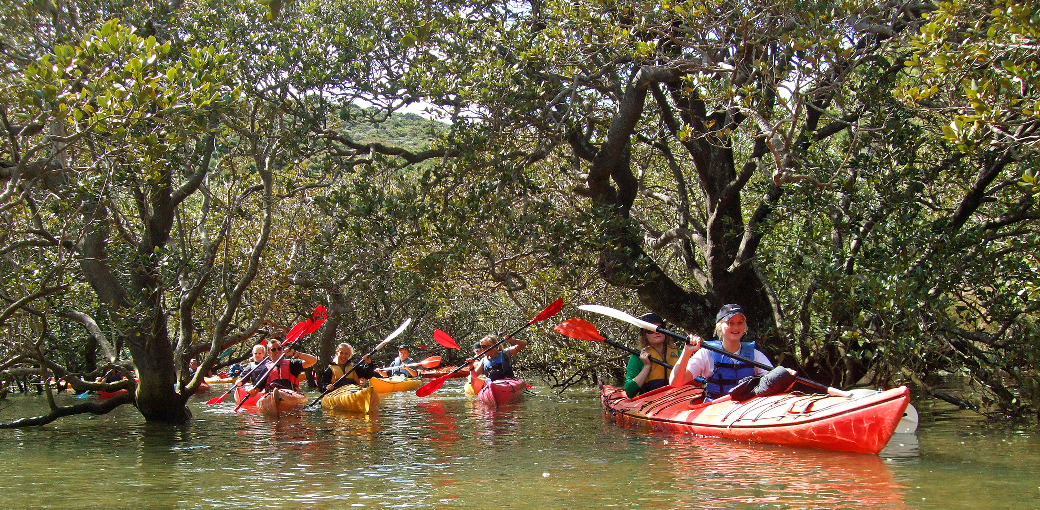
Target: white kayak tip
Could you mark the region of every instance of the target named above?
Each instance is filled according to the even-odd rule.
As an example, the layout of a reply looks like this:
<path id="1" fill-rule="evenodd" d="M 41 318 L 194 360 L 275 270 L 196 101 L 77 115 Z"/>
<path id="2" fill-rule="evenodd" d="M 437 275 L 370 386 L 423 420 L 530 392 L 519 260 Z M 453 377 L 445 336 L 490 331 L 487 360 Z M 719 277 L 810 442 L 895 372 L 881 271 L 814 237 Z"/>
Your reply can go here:
<path id="1" fill-rule="evenodd" d="M 908 403 L 908 404 L 903 416 L 898 423 L 895 430 L 895 433 L 906 434 L 912 434 L 916 432 L 918 426 L 919 418 L 917 410 L 913 405 Z"/>

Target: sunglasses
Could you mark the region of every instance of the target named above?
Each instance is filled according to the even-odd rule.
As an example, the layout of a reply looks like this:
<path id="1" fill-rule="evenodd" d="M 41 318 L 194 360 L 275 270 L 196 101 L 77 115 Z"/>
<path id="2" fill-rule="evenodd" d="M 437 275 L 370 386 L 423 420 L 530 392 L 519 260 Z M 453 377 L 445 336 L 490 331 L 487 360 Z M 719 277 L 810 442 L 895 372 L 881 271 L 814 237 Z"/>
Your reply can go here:
<path id="1" fill-rule="evenodd" d="M 274 352 L 278 351 L 282 351 L 284 349 L 281 347 L 276 347 L 269 349 Z"/>

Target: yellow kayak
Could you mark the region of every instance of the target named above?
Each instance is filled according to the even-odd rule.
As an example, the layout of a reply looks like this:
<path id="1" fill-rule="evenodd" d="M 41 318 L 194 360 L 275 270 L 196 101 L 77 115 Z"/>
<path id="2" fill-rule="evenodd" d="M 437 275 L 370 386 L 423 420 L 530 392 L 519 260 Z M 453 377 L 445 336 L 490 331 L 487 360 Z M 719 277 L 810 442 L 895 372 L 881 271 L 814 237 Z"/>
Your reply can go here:
<path id="1" fill-rule="evenodd" d="M 354 385 L 347 385 L 336 389 L 324 396 L 321 401 L 323 409 L 369 414 L 377 408 L 379 400 L 377 392 L 371 387 L 364 388 Z"/>
<path id="2" fill-rule="evenodd" d="M 412 391 L 418 389 L 423 383 L 422 378 L 407 378 L 400 376 L 388 378 L 373 378 L 369 379 L 369 385 L 379 393 L 389 393 L 403 391 Z"/>

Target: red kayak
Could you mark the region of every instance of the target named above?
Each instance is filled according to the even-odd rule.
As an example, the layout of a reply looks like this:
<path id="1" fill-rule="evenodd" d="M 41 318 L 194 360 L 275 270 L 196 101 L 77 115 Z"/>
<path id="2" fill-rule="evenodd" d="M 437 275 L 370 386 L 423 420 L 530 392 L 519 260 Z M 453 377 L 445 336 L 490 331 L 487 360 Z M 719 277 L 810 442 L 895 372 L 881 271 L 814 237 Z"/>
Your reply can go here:
<path id="1" fill-rule="evenodd" d="M 504 405 L 518 401 L 523 396 L 523 392 L 526 388 L 526 384 L 522 380 L 516 379 L 501 379 L 493 381 L 485 381 L 483 385 L 477 393 L 478 400 L 490 406 L 496 406 Z"/>
<path id="2" fill-rule="evenodd" d="M 648 427 L 657 430 L 689 432 L 694 434 L 761 443 L 876 454 L 888 443 L 909 402 L 909 389 L 902 387 L 851 398 L 827 395 L 793 393 L 754 398 L 741 402 L 732 401 L 728 395 L 707 403 L 703 403 L 703 389 L 694 385 L 666 387 L 629 399 L 623 390 L 603 385 L 600 390 L 604 413 L 621 426 Z"/>
<path id="3" fill-rule="evenodd" d="M 255 408 L 259 400 L 264 394 L 262 391 L 250 396 L 248 390 L 247 390 L 240 386 L 235 388 L 234 397 L 237 406 L 244 407 Z M 246 399 L 244 403 L 242 399 Z"/>
<path id="4" fill-rule="evenodd" d="M 127 392 L 128 390 L 124 389 L 120 389 L 113 392 L 103 391 L 99 391 L 98 395 L 100 400 L 104 401 L 112 398 L 116 396 Z"/>

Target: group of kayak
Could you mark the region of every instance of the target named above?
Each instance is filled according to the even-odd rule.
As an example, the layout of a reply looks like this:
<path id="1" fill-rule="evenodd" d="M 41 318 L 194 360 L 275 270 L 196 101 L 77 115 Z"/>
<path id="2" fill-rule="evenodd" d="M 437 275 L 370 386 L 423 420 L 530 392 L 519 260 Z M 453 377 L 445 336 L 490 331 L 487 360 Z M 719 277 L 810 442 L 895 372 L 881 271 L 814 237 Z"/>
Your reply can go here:
<path id="1" fill-rule="evenodd" d="M 916 429 L 916 412 L 909 404 L 909 389 L 840 391 L 800 377 L 792 370 L 772 366 L 752 342 L 742 341 L 747 328 L 743 311 L 738 305 L 726 305 L 719 311 L 714 342 L 680 335 L 664 329 L 664 321 L 654 313 L 637 318 L 607 307 L 589 305 L 578 308 L 624 320 L 642 329 L 640 352 L 601 337 L 592 325 L 580 319 L 568 319 L 555 328 L 557 332 L 575 338 L 603 342 L 631 352 L 624 388 L 601 385 L 600 390 L 604 415 L 621 426 L 636 426 L 770 444 L 878 454 L 896 432 L 911 432 Z M 465 393 L 493 407 L 518 401 L 529 386 L 513 374 L 512 359 L 528 342 L 512 338 L 519 330 L 501 339 L 491 334 L 473 345 L 474 356 L 458 367 L 423 371 L 434 366 L 412 361 L 406 347 L 387 369 L 374 369 L 368 354 L 351 366 L 351 348 L 343 343 L 320 381 L 324 392 L 316 400 L 326 409 L 368 413 L 377 408 L 380 394 L 414 390 L 420 398 L 436 391 L 449 377 L 467 377 Z M 299 392 L 298 375 L 315 361 L 313 357 L 287 349 L 273 362 L 263 360 L 265 377 L 257 378 L 252 370 L 233 387 L 237 404 L 271 416 L 305 405 L 307 398 Z M 528 324 L 554 316 L 563 304 L 558 300 Z M 681 347 L 670 346 L 664 337 L 684 340 Z M 281 346 L 275 341 L 271 354 L 275 355 Z"/>
<path id="2" fill-rule="evenodd" d="M 441 360 L 435 356 L 416 363 L 410 356 L 410 347 L 403 345 L 398 348 L 399 354 L 387 368 L 374 368 L 370 352 L 351 364 L 353 349 L 348 343 L 341 343 L 328 367 L 321 373 L 319 386 L 324 391 L 316 400 L 324 409 L 362 413 L 369 413 L 378 407 L 380 394 L 416 390 L 423 386 L 424 377 L 434 379 L 428 386 L 448 378 L 467 376 L 467 394 L 472 394 L 480 401 L 493 406 L 516 402 L 528 386 L 514 376 L 510 359 L 528 343 L 507 336 L 501 342 L 494 336 L 487 336 L 474 346 L 476 354 L 467 364 L 450 370 L 421 370 L 436 367 Z M 209 402 L 218 403 L 229 393 L 233 395 L 237 406 L 269 416 L 276 416 L 304 406 L 309 398 L 300 390 L 300 375 L 316 363 L 317 359 L 274 340 L 267 344 L 254 346 L 252 360 L 242 369 L 242 375 L 224 395 Z M 508 348 L 497 348 L 503 342 L 511 343 Z"/>

